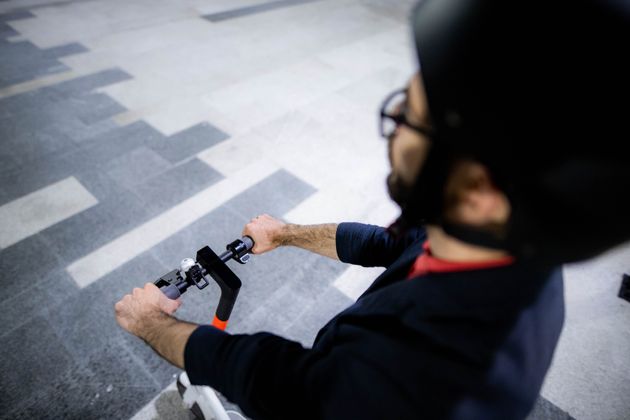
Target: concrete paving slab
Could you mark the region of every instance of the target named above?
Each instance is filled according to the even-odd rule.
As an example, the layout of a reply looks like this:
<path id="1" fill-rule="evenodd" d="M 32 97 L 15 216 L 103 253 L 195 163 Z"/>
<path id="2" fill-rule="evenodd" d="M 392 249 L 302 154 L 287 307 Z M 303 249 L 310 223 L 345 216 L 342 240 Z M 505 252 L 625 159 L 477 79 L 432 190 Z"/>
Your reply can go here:
<path id="1" fill-rule="evenodd" d="M 228 138 L 228 134 L 222 131 L 208 123 L 204 122 L 196 125 L 173 135 L 164 141 L 157 144 L 152 145 L 153 149 L 172 163 L 176 163 L 191 157 L 204 150 L 210 148 Z"/>
<path id="2" fill-rule="evenodd" d="M 148 212 L 152 215 L 157 215 L 165 211 L 211 186 L 212 185 L 224 179 L 224 177 L 212 168 L 197 159 L 189 159 L 169 168 L 158 175 L 149 179 L 145 179 L 133 189 L 145 204 Z"/>
<path id="3" fill-rule="evenodd" d="M 23 288 L 27 288 L 44 280 L 49 273 L 59 266 L 60 262 L 59 258 L 55 252 L 51 250 L 46 241 L 39 235 L 34 235 L 12 246 L 0 251 L 0 287 L 4 290 L 19 290 Z M 0 296 L 0 302 L 10 299 L 12 295 L 7 293 Z"/>
<path id="4" fill-rule="evenodd" d="M 0 206 L 0 249 L 8 247 L 51 226 L 71 217 L 99 203 L 74 177 L 70 177 L 42 189 L 29 194 L 21 198 Z"/>
<path id="5" fill-rule="evenodd" d="M 72 363 L 72 358 L 65 350 L 63 342 L 56 337 L 51 328 L 51 324 L 43 316 L 39 316 L 3 337 L 3 344 L 0 348 L 0 388 L 7 391 L 0 393 L 0 413 L 5 413 L 14 409 L 21 401 L 20 396 L 27 396 L 32 395 L 64 373 Z M 28 359 L 28 363 L 23 362 Z"/>

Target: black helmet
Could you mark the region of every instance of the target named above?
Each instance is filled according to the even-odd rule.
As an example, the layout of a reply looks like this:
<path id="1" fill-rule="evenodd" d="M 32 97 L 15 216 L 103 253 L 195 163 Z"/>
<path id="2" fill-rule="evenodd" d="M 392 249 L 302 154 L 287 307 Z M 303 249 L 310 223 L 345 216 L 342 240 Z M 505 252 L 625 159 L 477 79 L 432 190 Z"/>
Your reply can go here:
<path id="1" fill-rule="evenodd" d="M 414 9 L 412 21 L 421 74 L 426 91 L 434 133 L 428 158 L 416 183 L 414 196 L 403 208 L 403 219 L 414 222 L 439 223 L 449 233 L 469 242 L 507 249 L 517 255 L 537 257 L 555 263 L 585 259 L 630 238 L 630 167 L 626 144 L 630 138 L 630 59 L 630 4 L 625 1 L 599 0 L 560 0 L 540 3 L 503 0 L 423 0 Z M 507 231 L 500 237 L 464 226 L 449 223 L 442 219 L 443 186 L 450 163 L 461 157 L 473 158 L 488 167 L 494 181 L 509 197 L 512 209 Z"/>

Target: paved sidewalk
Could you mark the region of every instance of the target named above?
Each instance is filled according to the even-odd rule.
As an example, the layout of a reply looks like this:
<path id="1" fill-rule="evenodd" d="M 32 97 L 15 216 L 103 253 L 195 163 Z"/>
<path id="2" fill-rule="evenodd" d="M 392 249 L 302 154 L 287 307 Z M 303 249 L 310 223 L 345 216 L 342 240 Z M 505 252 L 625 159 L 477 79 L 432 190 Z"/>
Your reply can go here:
<path id="1" fill-rule="evenodd" d="M 0 2 L 0 284 L 5 292 L 0 299 L 0 419 L 41 418 L 126 419 L 187 417 L 171 387 L 176 370 L 157 357 L 140 341 L 119 330 L 113 316 L 113 304 L 132 288 L 156 279 L 206 244 L 218 250 L 239 235 L 245 222 L 263 211 L 296 223 L 356 221 L 388 225 L 398 213 L 387 197 L 384 180 L 388 169 L 385 143 L 377 136 L 377 108 L 385 94 L 405 84 L 416 67 L 406 18 L 413 1 L 359 0 L 130 0 L 5 0 Z M 630 271 L 630 248 L 625 247 L 595 262 L 567 268 L 568 322 L 541 400 L 532 418 L 622 419 L 630 410 L 630 365 L 627 361 L 630 350 L 630 305 L 614 297 L 623 272 Z M 295 249 L 282 249 L 233 268 L 245 282 L 229 329 L 234 332 L 272 331 L 310 345 L 318 329 L 335 313 L 351 304 L 378 272 L 362 270 Z M 208 322 L 219 295 L 216 287 L 186 294 L 179 316 L 198 322 Z"/>

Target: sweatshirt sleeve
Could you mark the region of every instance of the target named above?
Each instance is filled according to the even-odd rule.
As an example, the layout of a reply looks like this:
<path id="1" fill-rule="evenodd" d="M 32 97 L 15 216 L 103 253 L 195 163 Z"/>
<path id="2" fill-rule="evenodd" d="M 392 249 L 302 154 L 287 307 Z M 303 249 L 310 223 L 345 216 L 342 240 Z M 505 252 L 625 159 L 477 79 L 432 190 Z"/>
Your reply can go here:
<path id="1" fill-rule="evenodd" d="M 426 239 L 425 230 L 421 228 L 410 230 L 405 234 L 399 237 L 395 237 L 388 232 L 386 228 L 372 225 L 357 223 L 342 223 L 338 225 L 336 236 L 336 243 L 337 253 L 341 261 L 366 267 L 373 267 L 378 266 L 389 267 L 413 242 Z"/>
<path id="2" fill-rule="evenodd" d="M 355 333 L 346 335 L 324 351 L 316 349 L 306 349 L 298 343 L 267 333 L 248 335 L 231 335 L 208 326 L 202 326 L 193 332 L 185 348 L 185 368 L 191 383 L 195 385 L 207 385 L 218 391 L 240 407 L 246 415 L 254 419 L 282 419 L 361 418 L 404 418 L 408 417 L 387 417 L 395 411 L 414 412 L 410 407 L 414 403 L 398 392 L 401 385 L 396 377 L 379 363 L 382 353 L 377 349 L 388 349 L 372 341 L 376 348 L 366 351 L 370 335 Z M 380 399 L 370 400 L 369 395 L 378 394 Z M 389 401 L 385 406 L 381 401 Z"/>

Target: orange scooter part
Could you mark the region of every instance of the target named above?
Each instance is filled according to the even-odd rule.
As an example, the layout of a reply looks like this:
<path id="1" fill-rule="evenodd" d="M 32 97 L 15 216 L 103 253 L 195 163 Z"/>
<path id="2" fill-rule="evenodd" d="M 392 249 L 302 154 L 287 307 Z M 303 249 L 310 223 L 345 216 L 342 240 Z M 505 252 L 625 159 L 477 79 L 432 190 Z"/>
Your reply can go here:
<path id="1" fill-rule="evenodd" d="M 218 329 L 223 330 L 225 330 L 227 326 L 228 322 L 229 321 L 223 321 L 221 320 L 215 315 L 212 322 L 212 326 L 213 326 Z"/>

